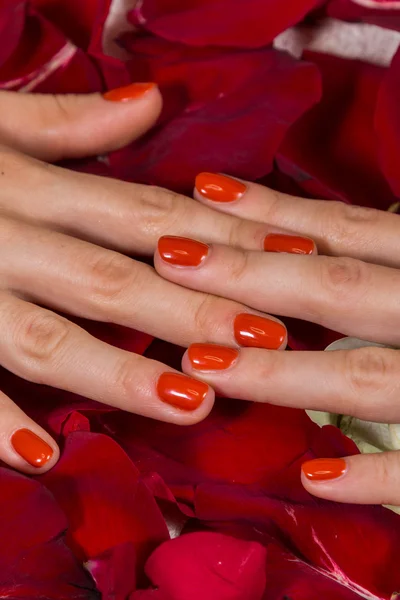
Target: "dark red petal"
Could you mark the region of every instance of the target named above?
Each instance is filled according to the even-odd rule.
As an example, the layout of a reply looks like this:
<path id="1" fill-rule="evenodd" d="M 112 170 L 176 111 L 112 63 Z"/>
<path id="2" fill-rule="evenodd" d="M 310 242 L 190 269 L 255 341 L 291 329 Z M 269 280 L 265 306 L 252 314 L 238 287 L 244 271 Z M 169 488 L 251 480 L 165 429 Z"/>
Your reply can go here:
<path id="1" fill-rule="evenodd" d="M 309 52 L 304 55 L 320 69 L 323 79 L 323 96 L 321 102 L 300 119 L 290 130 L 279 150 L 277 161 L 280 168 L 296 180 L 302 189 L 314 196 L 320 193 L 322 197 L 342 200 L 352 203 L 386 209 L 394 202 L 394 196 L 385 178 L 381 173 L 379 161 L 379 149 L 374 128 L 374 118 L 379 90 L 385 73 L 384 69 L 357 61 Z"/>
<path id="2" fill-rule="evenodd" d="M 198 46 L 219 46 L 253 48 L 269 45 L 279 33 L 303 19 L 306 14 L 318 4 L 320 0 L 285 0 L 285 6 L 283 11 L 281 0 L 226 0 L 181 0 L 172 2 L 168 0 L 145 0 L 137 5 L 130 15 L 132 22 L 137 26 L 168 40 Z"/>
<path id="3" fill-rule="evenodd" d="M 156 545 L 168 538 L 168 530 L 152 495 L 140 478 L 139 473 L 127 456 L 112 439 L 104 435 L 85 432 L 75 432 L 67 438 L 61 459 L 53 469 L 40 478 L 52 493 L 68 518 L 69 526 L 66 539 L 76 555 L 84 559 L 96 558 L 112 547 L 129 542 L 133 544 L 136 550 L 138 570 Z"/>
<path id="4" fill-rule="evenodd" d="M 102 594 L 102 598 L 116 600 L 126 600 L 131 593 L 135 590 L 136 584 L 136 576 L 135 572 L 136 564 L 136 554 L 135 547 L 131 542 L 127 542 L 109 549 L 99 556 L 88 560 L 85 565 L 95 581 L 97 590 Z"/>
<path id="5" fill-rule="evenodd" d="M 362 21 L 366 23 L 374 24 L 380 27 L 387 27 L 385 28 L 400 30 L 400 3 L 398 2 L 395 8 L 392 0 L 375 0 L 374 8 L 370 2 L 371 6 L 363 5 L 352 0 L 330 0 L 326 7 L 327 15 L 333 18 L 349 21 Z"/>
<path id="6" fill-rule="evenodd" d="M 64 543 L 63 533 L 67 525 L 65 517 L 49 492 L 38 482 L 6 469 L 0 468 L 0 597 L 13 599 L 44 598 L 51 600 L 95 600 L 96 595 L 92 581 Z"/>
<path id="7" fill-rule="evenodd" d="M 199 171 L 223 171 L 248 179 L 260 178 L 271 170 L 274 156 L 290 125 L 319 99 L 319 77 L 315 68 L 306 63 L 296 61 L 287 55 L 269 48 L 250 52 L 223 52 L 210 48 L 204 50 L 184 49 L 177 45 L 150 40 L 132 40 L 128 48 L 133 54 L 131 67 L 135 77 L 159 82 L 164 95 L 164 124 L 146 138 L 111 156 L 111 165 L 121 178 L 165 186 L 176 190 L 190 192 L 196 175 Z"/>
<path id="8" fill-rule="evenodd" d="M 381 86 L 376 107 L 375 124 L 379 142 L 380 157 L 382 169 L 390 184 L 397 198 L 400 194 L 400 175 L 398 165 L 398 158 L 400 150 L 400 115 L 398 110 L 400 99 L 400 49 L 396 54 L 389 69 L 386 73 Z"/>

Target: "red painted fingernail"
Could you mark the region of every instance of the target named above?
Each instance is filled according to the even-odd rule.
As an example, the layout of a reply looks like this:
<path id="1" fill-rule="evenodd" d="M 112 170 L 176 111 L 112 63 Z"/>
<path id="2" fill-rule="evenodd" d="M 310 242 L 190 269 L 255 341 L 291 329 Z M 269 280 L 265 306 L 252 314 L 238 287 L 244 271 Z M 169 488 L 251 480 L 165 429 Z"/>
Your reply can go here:
<path id="1" fill-rule="evenodd" d="M 340 458 L 330 458 L 328 459 L 320 458 L 305 462 L 301 468 L 306 478 L 312 481 L 322 481 L 336 479 L 345 473 L 346 469 L 346 463 L 344 459 Z"/>
<path id="2" fill-rule="evenodd" d="M 209 390 L 209 386 L 202 382 L 178 373 L 167 372 L 162 374 L 158 379 L 157 388 L 157 392 L 161 400 L 175 407 L 190 411 L 196 410 L 204 400 Z"/>
<path id="3" fill-rule="evenodd" d="M 281 347 L 286 337 L 286 329 L 282 323 L 270 319 L 247 313 L 243 313 L 236 316 L 234 323 L 234 334 L 237 342 L 242 346 L 263 348 L 270 349 L 277 349 Z"/>
<path id="4" fill-rule="evenodd" d="M 193 368 L 197 370 L 210 370 L 219 371 L 229 368 L 236 360 L 239 354 L 238 350 L 232 348 L 210 344 L 192 344 L 188 350 L 188 356 Z"/>
<path id="5" fill-rule="evenodd" d="M 160 255 L 163 260 L 170 264 L 177 266 L 192 267 L 199 266 L 206 257 L 209 249 L 208 245 L 198 241 L 182 237 L 164 236 L 158 241 L 158 250 Z"/>
<path id="6" fill-rule="evenodd" d="M 264 250 L 268 252 L 283 253 L 288 253 L 308 255 L 313 254 L 315 247 L 314 242 L 309 238 L 299 236 L 295 236 L 279 234 L 268 234 L 264 240 Z"/>
<path id="7" fill-rule="evenodd" d="M 109 101 L 120 102 L 126 102 L 135 99 L 139 98 L 155 87 L 156 87 L 156 83 L 132 83 L 132 84 L 114 89 L 106 92 L 103 94 L 103 98 Z"/>
<path id="8" fill-rule="evenodd" d="M 20 429 L 13 434 L 11 438 L 11 443 L 15 451 L 27 462 L 33 467 L 40 468 L 44 466 L 53 456 L 53 450 L 50 445 L 30 430 L 26 429 Z"/>
<path id="9" fill-rule="evenodd" d="M 238 199 L 243 195 L 247 188 L 245 184 L 237 180 L 227 176 L 219 174 L 207 173 L 201 173 L 196 177 L 195 184 L 196 190 L 203 196 L 208 199 L 217 202 L 231 202 Z"/>

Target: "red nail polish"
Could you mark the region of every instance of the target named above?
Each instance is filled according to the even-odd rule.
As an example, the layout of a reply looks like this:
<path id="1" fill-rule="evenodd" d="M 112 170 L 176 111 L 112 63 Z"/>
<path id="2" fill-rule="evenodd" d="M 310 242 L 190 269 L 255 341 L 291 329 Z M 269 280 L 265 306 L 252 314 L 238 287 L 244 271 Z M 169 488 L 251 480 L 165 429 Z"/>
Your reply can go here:
<path id="1" fill-rule="evenodd" d="M 264 240 L 264 250 L 268 252 L 301 254 L 305 255 L 309 255 L 313 253 L 315 248 L 314 243 L 311 239 L 306 237 L 276 234 L 268 234 Z"/>
<path id="2" fill-rule="evenodd" d="M 188 350 L 188 356 L 193 368 L 197 370 L 209 370 L 218 371 L 228 369 L 236 360 L 239 354 L 238 350 L 232 348 L 210 344 L 192 344 Z"/>
<path id="3" fill-rule="evenodd" d="M 30 430 L 26 429 L 20 429 L 13 434 L 11 438 L 11 443 L 15 451 L 27 462 L 33 467 L 40 468 L 44 466 L 53 456 L 53 450 L 50 445 Z"/>
<path id="4" fill-rule="evenodd" d="M 327 459 L 321 458 L 308 461 L 303 464 L 301 468 L 306 478 L 312 481 L 323 481 L 335 479 L 343 475 L 346 470 L 346 463 L 344 459 L 340 458 L 333 458 Z"/>
<path id="5" fill-rule="evenodd" d="M 263 317 L 247 313 L 243 313 L 236 316 L 234 323 L 234 334 L 237 342 L 242 346 L 263 348 L 268 349 L 277 349 L 281 347 L 286 338 L 286 329 L 282 323 Z"/>
<path id="6" fill-rule="evenodd" d="M 218 174 L 208 173 L 201 173 L 196 177 L 195 184 L 196 190 L 203 196 L 208 199 L 217 202 L 231 202 L 238 199 L 243 195 L 247 188 L 246 185 L 239 181 L 230 177 Z"/>
<path id="7" fill-rule="evenodd" d="M 158 243 L 158 250 L 161 257 L 164 261 L 175 266 L 194 267 L 199 266 L 207 256 L 209 248 L 208 245 L 198 241 L 182 237 L 168 236 L 163 236 Z"/>
<path id="8" fill-rule="evenodd" d="M 204 400 L 209 390 L 209 386 L 202 382 L 178 373 L 167 372 L 162 374 L 158 379 L 157 388 L 157 392 L 161 400 L 173 406 L 189 411 L 196 410 Z"/>
<path id="9" fill-rule="evenodd" d="M 103 98 L 109 101 L 118 102 L 125 102 L 142 97 L 142 96 L 155 87 L 156 87 L 156 83 L 132 83 L 132 84 L 114 89 L 106 92 L 103 94 Z"/>

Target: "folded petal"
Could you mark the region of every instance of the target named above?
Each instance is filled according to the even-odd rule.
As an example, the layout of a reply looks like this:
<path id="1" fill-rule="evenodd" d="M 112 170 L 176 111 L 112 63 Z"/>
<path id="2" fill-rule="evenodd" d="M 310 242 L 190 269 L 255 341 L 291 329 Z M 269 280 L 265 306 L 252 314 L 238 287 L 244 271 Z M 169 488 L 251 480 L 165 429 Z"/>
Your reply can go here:
<path id="1" fill-rule="evenodd" d="M 27 600 L 31 598 L 45 598 L 49 600 L 95 600 L 96 594 L 92 580 L 78 563 L 64 541 L 64 531 L 67 525 L 65 517 L 49 491 L 38 482 L 6 469 L 0 468 L 0 540 L 0 597 L 18 600 Z"/>
<path id="2" fill-rule="evenodd" d="M 284 11 L 280 0 L 248 0 L 244 3 L 240 0 L 180 0 L 172 2 L 168 0 L 144 0 L 131 12 L 130 18 L 135 25 L 166 39 L 196 46 L 204 46 L 213 45 L 218 46 L 254 48 L 268 45 L 279 33 L 303 19 L 306 14 L 318 4 L 320 0 L 286 0 Z"/>

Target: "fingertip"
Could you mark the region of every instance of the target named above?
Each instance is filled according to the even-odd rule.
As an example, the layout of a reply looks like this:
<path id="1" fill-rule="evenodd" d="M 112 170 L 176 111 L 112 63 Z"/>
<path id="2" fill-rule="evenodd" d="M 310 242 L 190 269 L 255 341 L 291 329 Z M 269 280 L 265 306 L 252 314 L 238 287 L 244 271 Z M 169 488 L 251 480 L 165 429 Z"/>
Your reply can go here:
<path id="1" fill-rule="evenodd" d="M 158 376 L 156 387 L 156 393 L 159 400 L 164 407 L 168 407 L 166 411 L 157 409 L 157 413 L 154 416 L 163 420 L 171 421 L 180 425 L 190 425 L 201 421 L 209 414 L 213 406 L 215 398 L 215 393 L 208 383 L 182 373 L 171 371 L 165 371 Z"/>
<path id="2" fill-rule="evenodd" d="M 59 448 L 53 438 L 43 430 L 34 425 L 33 427 L 29 425 L 26 427 L 19 427 L 12 433 L 9 439 L 9 449 L 6 449 L 4 459 L 6 463 L 20 471 L 30 474 L 39 475 L 48 471 L 58 462 L 60 454 Z"/>

